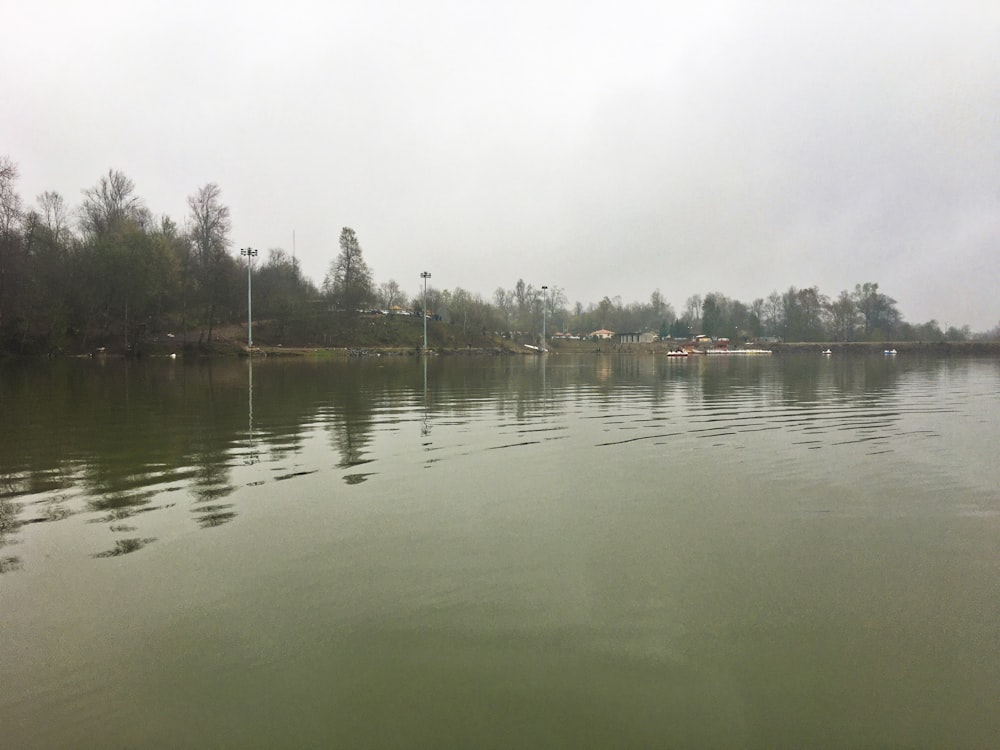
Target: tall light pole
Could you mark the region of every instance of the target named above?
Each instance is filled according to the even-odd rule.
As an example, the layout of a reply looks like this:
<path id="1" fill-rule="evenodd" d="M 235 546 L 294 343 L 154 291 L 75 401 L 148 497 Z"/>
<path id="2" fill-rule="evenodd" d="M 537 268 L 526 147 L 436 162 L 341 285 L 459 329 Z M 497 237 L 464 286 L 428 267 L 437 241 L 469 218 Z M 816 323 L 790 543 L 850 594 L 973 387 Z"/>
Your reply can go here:
<path id="1" fill-rule="evenodd" d="M 427 338 L 427 303 L 426 299 L 427 289 L 427 279 L 431 278 L 431 273 L 425 271 L 420 273 L 424 283 L 423 300 L 424 348 L 425 353 L 428 347 Z"/>
<path id="2" fill-rule="evenodd" d="M 543 323 L 542 346 L 542 351 L 547 351 L 546 325 L 547 291 L 548 287 L 546 285 L 542 285 L 543 297 Z"/>
<path id="3" fill-rule="evenodd" d="M 241 249 L 240 253 L 247 258 L 248 276 L 248 351 L 252 350 L 252 280 L 251 276 L 252 258 L 258 255 L 258 250 L 254 249 L 248 248 Z"/>

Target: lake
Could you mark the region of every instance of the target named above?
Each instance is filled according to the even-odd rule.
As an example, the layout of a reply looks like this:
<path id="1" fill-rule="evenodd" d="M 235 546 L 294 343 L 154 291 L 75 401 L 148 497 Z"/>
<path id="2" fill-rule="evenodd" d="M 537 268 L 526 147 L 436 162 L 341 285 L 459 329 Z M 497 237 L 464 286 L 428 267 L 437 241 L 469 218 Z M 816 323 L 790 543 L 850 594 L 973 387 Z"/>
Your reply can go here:
<path id="1" fill-rule="evenodd" d="M 0 362 L 0 746 L 15 748 L 185 748 L 189 747 L 498 748 L 986 748 L 1000 745 L 1000 365 L 998 359 L 810 355 L 677 358 L 617 355 L 180 361 L 95 359 Z"/>

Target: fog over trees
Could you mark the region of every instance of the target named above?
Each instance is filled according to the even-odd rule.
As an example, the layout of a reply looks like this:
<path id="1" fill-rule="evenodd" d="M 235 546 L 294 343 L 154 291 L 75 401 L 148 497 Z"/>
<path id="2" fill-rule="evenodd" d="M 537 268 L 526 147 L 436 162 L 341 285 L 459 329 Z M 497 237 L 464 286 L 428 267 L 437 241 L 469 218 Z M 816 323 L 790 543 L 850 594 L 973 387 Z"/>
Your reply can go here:
<path id="1" fill-rule="evenodd" d="M 213 182 L 194 189 L 186 201 L 190 212 L 177 223 L 168 216 L 155 217 L 128 176 L 113 168 L 84 190 L 75 207 L 56 191 L 44 191 L 31 205 L 17 193 L 18 166 L 10 157 L 0 157 L 0 350 L 33 353 L 83 350 L 112 342 L 127 349 L 149 335 L 169 331 L 187 345 L 209 344 L 217 326 L 247 321 L 247 262 L 251 262 L 254 320 L 269 320 L 281 337 L 294 330 L 319 342 L 331 321 L 372 311 L 421 314 L 425 289 L 414 280 L 410 296 L 389 268 L 381 281 L 365 260 L 361 240 L 350 226 L 341 230 L 338 249 L 331 246 L 330 270 L 319 287 L 301 274 L 297 261 L 283 248 L 261 249 L 256 261 L 233 248 L 231 217 L 222 189 Z M 616 295 L 589 302 L 571 302 L 565 290 L 550 282 L 545 289 L 517 278 L 510 287 L 500 285 L 488 295 L 459 287 L 426 289 L 427 312 L 467 333 L 518 332 L 537 336 L 545 318 L 547 332 L 586 336 L 601 328 L 621 333 L 650 331 L 664 337 L 685 338 L 698 334 L 741 340 L 781 339 L 787 341 L 937 341 L 1000 337 L 1000 326 L 974 335 L 967 327 L 943 327 L 936 321 L 908 323 L 894 300 L 873 281 L 862 281 L 831 296 L 814 286 L 773 291 L 749 302 L 733 299 L 716 290 L 669 301 L 659 289 L 652 289 L 648 300 L 626 302 Z"/>

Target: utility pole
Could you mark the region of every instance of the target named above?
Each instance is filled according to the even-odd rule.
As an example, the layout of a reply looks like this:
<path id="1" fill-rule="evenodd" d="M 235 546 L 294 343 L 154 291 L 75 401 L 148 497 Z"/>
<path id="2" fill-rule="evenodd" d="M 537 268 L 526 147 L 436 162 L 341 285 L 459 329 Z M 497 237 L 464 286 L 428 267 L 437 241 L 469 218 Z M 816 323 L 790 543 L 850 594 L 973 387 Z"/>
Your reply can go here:
<path id="1" fill-rule="evenodd" d="M 423 319 L 424 335 L 424 351 L 426 352 L 428 346 L 427 337 L 427 303 L 426 299 L 427 287 L 427 279 L 431 277 L 431 273 L 425 271 L 420 273 L 424 283 L 423 298 Z"/>
<path id="2" fill-rule="evenodd" d="M 547 351 L 546 323 L 547 303 L 547 292 L 548 286 L 542 284 L 543 298 L 543 321 L 542 344 L 542 352 Z"/>
<path id="3" fill-rule="evenodd" d="M 258 250 L 254 249 L 248 248 L 241 249 L 240 253 L 247 258 L 248 278 L 248 353 L 252 348 L 252 279 L 251 274 L 252 258 L 258 255 Z"/>

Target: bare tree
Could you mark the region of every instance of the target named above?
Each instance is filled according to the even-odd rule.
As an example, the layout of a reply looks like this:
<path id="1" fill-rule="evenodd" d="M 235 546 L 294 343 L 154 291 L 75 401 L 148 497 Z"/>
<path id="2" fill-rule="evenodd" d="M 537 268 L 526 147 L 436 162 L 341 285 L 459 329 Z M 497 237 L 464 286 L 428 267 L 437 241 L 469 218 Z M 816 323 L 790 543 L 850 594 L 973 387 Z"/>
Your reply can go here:
<path id="1" fill-rule="evenodd" d="M 530 284 L 526 284 L 523 278 L 517 281 L 513 289 L 508 293 L 513 302 L 516 313 L 516 325 L 518 329 L 523 331 L 528 330 L 534 332 L 536 328 L 540 330 L 542 309 L 541 304 L 541 291 Z"/>
<path id="2" fill-rule="evenodd" d="M 549 287 L 546 295 L 548 303 L 547 306 L 547 314 L 552 322 L 552 330 L 555 331 L 566 327 L 568 315 L 566 308 L 567 302 L 567 298 L 564 289 L 554 284 Z"/>
<path id="3" fill-rule="evenodd" d="M 108 174 L 100 179 L 96 186 L 83 190 L 84 198 L 80 211 L 80 223 L 84 233 L 94 236 L 103 234 L 117 229 L 125 222 L 133 222 L 142 228 L 150 221 L 150 214 L 141 199 L 136 195 L 134 182 L 120 171 L 110 169 Z"/>
<path id="4" fill-rule="evenodd" d="M 0 160 L 0 330 L 2 330 L 6 314 L 12 306 L 11 289 L 16 290 L 18 286 L 17 260 L 19 243 L 19 228 L 22 220 L 23 210 L 21 199 L 15 187 L 18 176 L 17 164 L 4 155 Z"/>
<path id="5" fill-rule="evenodd" d="M 684 317 L 686 321 L 691 333 L 702 332 L 693 330 L 701 326 L 701 314 L 703 302 L 701 295 L 696 294 L 691 296 L 686 300 Z"/>
<path id="6" fill-rule="evenodd" d="M 763 304 L 763 322 L 765 331 L 770 335 L 777 336 L 782 330 L 784 323 L 784 307 L 782 295 L 774 289 L 768 296 Z"/>
<path id="7" fill-rule="evenodd" d="M 407 307 L 407 301 L 399 285 L 394 279 L 391 279 L 379 285 L 377 296 L 378 305 L 386 311 L 395 306 L 402 308 Z"/>
<path id="8" fill-rule="evenodd" d="M 45 191 L 38 196 L 39 214 L 42 224 L 51 234 L 56 243 L 64 243 L 69 237 L 69 212 L 64 199 L 62 195 L 54 191 Z"/>
<path id="9" fill-rule="evenodd" d="M 229 208 L 221 202 L 221 189 L 214 183 L 208 183 L 187 199 L 190 210 L 188 234 L 196 254 L 199 282 L 208 322 L 207 341 L 211 342 L 217 307 L 231 268 L 234 264 L 229 255 L 231 221 Z"/>
<path id="10" fill-rule="evenodd" d="M 8 240 L 17 229 L 23 214 L 23 207 L 21 199 L 15 188 L 19 173 L 17 165 L 8 156 L 2 156 L 0 160 L 0 239 Z"/>
<path id="11" fill-rule="evenodd" d="M 229 208 L 221 203 L 221 190 L 216 183 L 208 183 L 188 198 L 190 226 L 189 233 L 201 262 L 209 265 L 221 255 L 226 253 L 230 244 L 229 233 L 231 229 L 231 221 Z"/>

